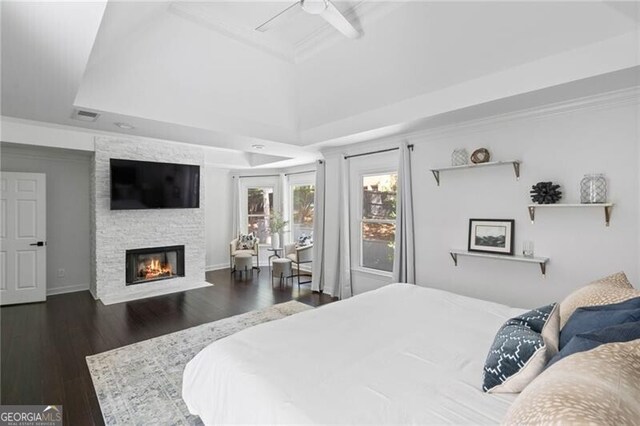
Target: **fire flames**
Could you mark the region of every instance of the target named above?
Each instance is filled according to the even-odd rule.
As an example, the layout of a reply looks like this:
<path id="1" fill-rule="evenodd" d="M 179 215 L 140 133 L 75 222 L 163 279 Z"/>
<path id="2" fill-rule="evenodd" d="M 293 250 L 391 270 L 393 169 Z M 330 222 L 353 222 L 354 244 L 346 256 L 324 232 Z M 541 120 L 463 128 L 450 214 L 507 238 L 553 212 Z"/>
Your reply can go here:
<path id="1" fill-rule="evenodd" d="M 172 276 L 172 271 L 171 264 L 162 262 L 158 259 L 150 259 L 144 263 L 141 267 L 139 271 L 139 276 L 145 279 L 155 279 L 153 278 Z"/>

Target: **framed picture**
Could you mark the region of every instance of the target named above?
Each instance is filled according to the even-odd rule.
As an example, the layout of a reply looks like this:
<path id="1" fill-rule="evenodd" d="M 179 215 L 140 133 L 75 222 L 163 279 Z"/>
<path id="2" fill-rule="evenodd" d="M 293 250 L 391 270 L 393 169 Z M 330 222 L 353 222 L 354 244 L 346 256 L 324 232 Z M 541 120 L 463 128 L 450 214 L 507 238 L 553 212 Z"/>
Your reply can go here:
<path id="1" fill-rule="evenodd" d="M 510 255 L 514 255 L 514 241 L 515 221 L 511 219 L 469 219 L 469 232 L 468 249 L 469 251 L 490 253 Z"/>

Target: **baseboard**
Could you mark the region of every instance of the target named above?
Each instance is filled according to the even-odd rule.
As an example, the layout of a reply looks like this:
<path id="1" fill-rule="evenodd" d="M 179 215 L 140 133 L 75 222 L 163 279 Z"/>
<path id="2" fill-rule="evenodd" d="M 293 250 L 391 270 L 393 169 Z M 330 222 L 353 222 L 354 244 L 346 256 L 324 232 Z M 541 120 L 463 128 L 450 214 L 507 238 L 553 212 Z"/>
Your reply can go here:
<path id="1" fill-rule="evenodd" d="M 228 269 L 230 267 L 229 263 L 223 263 L 221 264 L 209 265 L 205 266 L 205 270 L 206 272 L 224 269 Z"/>
<path id="2" fill-rule="evenodd" d="M 94 300 L 98 301 L 100 299 L 97 296 L 97 295 L 90 287 L 89 291 L 92 296 L 94 299 Z"/>
<path id="3" fill-rule="evenodd" d="M 48 288 L 46 292 L 47 296 L 49 296 L 69 293 L 82 291 L 86 291 L 90 289 L 89 284 L 81 284 L 77 285 L 71 285 L 53 288 Z"/>
<path id="4" fill-rule="evenodd" d="M 300 270 L 303 272 L 312 273 L 312 267 L 307 264 L 303 264 L 301 265 L 300 266 Z M 295 268 L 295 264 L 293 264 L 292 267 Z"/>
<path id="5" fill-rule="evenodd" d="M 205 271 L 207 272 L 225 269 L 229 269 L 230 267 L 229 263 L 222 263 L 224 264 L 209 265 L 205 266 Z M 311 273 L 312 271 L 312 267 L 304 264 L 300 266 L 301 271 Z M 265 261 L 264 263 L 261 263 L 261 267 L 268 267 L 269 263 Z M 293 264 L 292 267 L 296 267 Z"/>

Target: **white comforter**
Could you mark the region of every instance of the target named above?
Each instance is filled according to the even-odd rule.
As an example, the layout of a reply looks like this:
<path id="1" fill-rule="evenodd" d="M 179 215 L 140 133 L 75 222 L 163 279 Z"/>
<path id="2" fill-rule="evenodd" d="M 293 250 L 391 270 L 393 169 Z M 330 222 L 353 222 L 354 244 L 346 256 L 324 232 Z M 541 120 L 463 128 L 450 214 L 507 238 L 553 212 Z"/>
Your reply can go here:
<path id="1" fill-rule="evenodd" d="M 502 305 L 409 284 L 392 284 L 381 289 L 272 322 L 259 325 L 212 343 L 187 364 L 183 378 L 183 398 L 191 413 L 199 415 L 206 424 L 238 423 L 443 424 L 483 424 L 499 422 L 516 395 L 489 395 L 481 391 L 482 369 L 489 348 L 498 329 L 505 320 L 524 311 Z"/>

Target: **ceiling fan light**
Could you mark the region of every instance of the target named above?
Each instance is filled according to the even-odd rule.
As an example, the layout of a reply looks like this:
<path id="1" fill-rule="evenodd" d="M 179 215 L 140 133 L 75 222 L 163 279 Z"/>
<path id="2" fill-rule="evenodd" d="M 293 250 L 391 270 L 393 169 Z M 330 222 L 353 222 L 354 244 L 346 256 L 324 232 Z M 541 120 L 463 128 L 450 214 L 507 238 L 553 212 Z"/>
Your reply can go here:
<path id="1" fill-rule="evenodd" d="M 326 10 L 328 6 L 327 4 L 327 0 L 301 0 L 301 6 L 304 11 L 310 14 L 317 15 L 321 14 Z"/>

